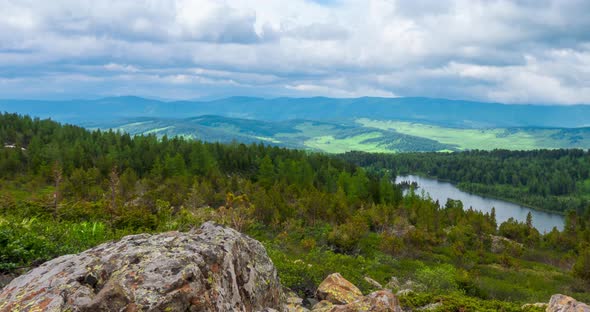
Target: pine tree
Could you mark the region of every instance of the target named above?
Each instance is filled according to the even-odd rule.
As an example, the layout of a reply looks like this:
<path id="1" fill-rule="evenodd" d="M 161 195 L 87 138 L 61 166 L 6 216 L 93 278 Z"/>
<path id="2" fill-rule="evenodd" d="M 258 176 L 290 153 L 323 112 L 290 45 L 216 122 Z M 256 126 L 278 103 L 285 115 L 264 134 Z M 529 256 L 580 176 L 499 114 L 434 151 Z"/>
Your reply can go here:
<path id="1" fill-rule="evenodd" d="M 532 215 L 530 211 L 529 211 L 526 217 L 526 224 L 529 229 L 532 229 L 533 228 L 533 224 Z"/>
<path id="2" fill-rule="evenodd" d="M 495 232 L 497 230 L 497 226 L 496 211 L 495 207 L 492 207 L 491 210 L 490 217 L 492 226 L 493 226 Z"/>
<path id="3" fill-rule="evenodd" d="M 267 154 L 262 160 L 260 166 L 258 176 L 258 181 L 264 188 L 268 189 L 274 184 L 275 178 L 274 166 L 271 159 Z"/>

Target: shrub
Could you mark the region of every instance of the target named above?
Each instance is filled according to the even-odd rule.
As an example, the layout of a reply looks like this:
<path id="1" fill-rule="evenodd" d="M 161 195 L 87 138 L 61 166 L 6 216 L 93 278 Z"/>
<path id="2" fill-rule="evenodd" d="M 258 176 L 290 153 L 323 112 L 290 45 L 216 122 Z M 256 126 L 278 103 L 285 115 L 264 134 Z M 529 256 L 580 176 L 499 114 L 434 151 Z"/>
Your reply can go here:
<path id="1" fill-rule="evenodd" d="M 590 248 L 585 248 L 587 249 L 582 250 L 579 255 L 573 267 L 573 272 L 574 276 L 578 277 L 586 281 L 590 282 Z"/>
<path id="2" fill-rule="evenodd" d="M 449 264 L 444 264 L 437 266 L 426 266 L 420 269 L 416 273 L 416 277 L 419 282 L 427 286 L 430 291 L 437 293 L 456 290 L 458 289 L 458 284 L 456 278 L 457 273 L 455 268 Z"/>

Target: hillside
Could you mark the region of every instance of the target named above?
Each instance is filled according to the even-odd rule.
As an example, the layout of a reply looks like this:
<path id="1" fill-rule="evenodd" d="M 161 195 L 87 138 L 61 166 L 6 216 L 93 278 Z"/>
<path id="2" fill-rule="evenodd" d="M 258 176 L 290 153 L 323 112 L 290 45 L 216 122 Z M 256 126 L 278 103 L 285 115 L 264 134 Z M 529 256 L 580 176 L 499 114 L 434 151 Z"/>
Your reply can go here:
<path id="1" fill-rule="evenodd" d="M 170 118 L 152 118 L 148 117 L 125 119 L 114 122 L 97 122 L 80 124 L 92 129 L 112 129 L 133 134 L 153 134 L 170 137 L 177 136 L 213 142 L 226 142 L 237 141 L 247 143 L 261 142 L 284 147 L 304 149 L 332 153 L 341 153 L 350 151 L 381 152 L 385 153 L 406 152 L 455 151 L 479 149 L 484 150 L 500 149 L 523 150 L 565 148 L 590 148 L 590 128 L 495 128 L 477 129 L 455 128 L 401 121 L 383 121 L 364 119 L 358 119 L 351 122 L 322 122 L 306 120 L 266 121 L 206 115 L 197 117 L 180 119 Z"/>
<path id="2" fill-rule="evenodd" d="M 322 121 L 350 121 L 360 118 L 379 120 L 398 120 L 432 124 L 446 127 L 477 128 L 549 127 L 566 128 L 586 127 L 590 125 L 590 105 L 558 106 L 526 105 L 509 105 L 494 103 L 423 98 L 325 98 L 321 97 L 307 98 L 281 98 L 269 99 L 242 97 L 234 97 L 210 101 L 175 101 L 167 102 L 136 97 L 116 97 L 93 100 L 44 101 L 8 100 L 0 100 L 0 111 L 15 112 L 42 117 L 50 117 L 57 120 L 76 123 L 85 121 L 110 120 L 117 118 L 152 117 L 163 118 L 184 118 L 192 116 L 213 115 L 271 121 L 281 121 L 299 119 Z"/>
<path id="3" fill-rule="evenodd" d="M 415 152 L 506 149 L 523 150 L 566 148 L 590 148 L 590 128 L 584 126 L 590 125 L 590 106 L 555 106 L 513 105 L 420 98 L 367 98 L 345 99 L 321 98 L 286 98 L 268 99 L 237 97 L 205 102 L 191 102 L 187 101 L 165 102 L 134 97 L 120 97 L 94 100 L 42 101 L 0 100 L 0 111 L 24 113 L 45 117 L 94 129 L 115 129 L 133 134 L 155 134 L 159 136 L 180 136 L 212 142 L 228 142 L 235 141 L 247 143 L 261 142 L 278 146 L 334 153 L 351 151 L 380 152 Z"/>
<path id="4" fill-rule="evenodd" d="M 399 133 L 394 130 L 363 127 L 356 123 L 350 122 L 339 123 L 302 120 L 276 121 L 263 121 L 207 115 L 198 117 L 182 119 L 162 118 L 135 118 L 116 122 L 94 123 L 84 123 L 86 127 L 93 129 L 114 129 L 134 135 L 141 134 L 155 134 L 161 137 L 165 135 L 169 137 L 178 136 L 212 142 L 229 142 L 236 141 L 246 143 L 255 143 L 259 142 L 284 147 L 304 149 L 334 153 L 341 153 L 353 150 L 360 150 L 370 152 L 394 152 L 455 150 L 454 145 L 448 144 L 443 144 L 425 137 L 421 137 Z"/>
<path id="5" fill-rule="evenodd" d="M 262 242 L 277 270 L 281 283 L 306 298 L 312 297 L 326 276 L 338 271 L 365 294 L 377 289 L 372 280 L 399 290 L 401 307 L 414 309 L 439 302 L 443 311 L 541 311 L 521 307 L 524 303 L 545 302 L 555 293 L 566 294 L 585 302 L 590 301 L 590 259 L 588 219 L 572 211 L 566 215 L 564 229 L 541 234 L 530 222 L 511 220 L 498 224 L 494 214 L 464 208 L 461 202 L 438 203 L 410 192 L 403 196 L 402 186 L 393 184 L 388 166 L 362 168 L 333 156 L 258 144 L 231 144 L 205 143 L 180 137 L 158 139 L 155 135 L 135 136 L 113 132 L 91 132 L 83 128 L 10 114 L 0 115 L 0 139 L 11 144 L 0 147 L 0 271 L 12 277 L 45 261 L 82 251 L 131 234 L 187 231 L 207 221 L 230 226 Z M 359 155 L 358 163 L 369 162 L 375 154 Z M 95 285 L 92 278 L 82 280 Z M 462 166 L 471 165 L 464 159 Z"/>

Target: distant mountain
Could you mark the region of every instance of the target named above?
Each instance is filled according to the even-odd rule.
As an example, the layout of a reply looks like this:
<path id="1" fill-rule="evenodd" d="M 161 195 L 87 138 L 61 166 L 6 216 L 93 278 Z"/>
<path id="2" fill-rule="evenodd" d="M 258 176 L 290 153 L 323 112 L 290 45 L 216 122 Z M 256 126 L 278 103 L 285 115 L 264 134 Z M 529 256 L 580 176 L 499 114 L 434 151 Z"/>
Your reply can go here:
<path id="1" fill-rule="evenodd" d="M 446 127 L 405 121 L 358 119 L 353 122 L 322 122 L 305 120 L 265 121 L 209 115 L 179 119 L 171 118 L 155 118 L 149 117 L 133 118 L 104 123 L 87 123 L 81 125 L 91 128 L 118 130 L 132 134 L 155 134 L 159 136 L 180 136 L 207 141 L 254 143 L 258 142 L 292 148 L 305 149 L 333 153 L 338 153 L 356 150 L 371 152 L 453 151 L 473 149 L 501 149 L 524 150 L 555 148 L 590 148 L 590 128 L 498 128 L 476 129 Z"/>
<path id="2" fill-rule="evenodd" d="M 183 118 L 192 116 L 211 115 L 268 121 L 282 121 L 298 119 L 335 122 L 350 122 L 360 118 L 375 120 L 393 120 L 459 128 L 511 128 L 516 127 L 573 128 L 590 126 L 590 105 L 558 106 L 526 105 L 513 105 L 425 98 L 378 98 L 368 97 L 345 99 L 339 99 L 319 97 L 309 98 L 285 98 L 267 99 L 244 97 L 234 97 L 211 101 L 177 101 L 167 102 L 136 97 L 115 97 L 95 100 L 45 101 L 15 100 L 0 100 L 0 111 L 16 112 L 74 123 L 108 121 L 124 118 L 149 117 L 166 118 Z"/>
<path id="3" fill-rule="evenodd" d="M 422 98 L 368 98 L 339 99 L 318 97 L 314 98 L 285 98 L 267 99 L 244 97 L 234 97 L 211 101 L 179 101 L 167 102 L 128 96 L 90 100 L 50 101 L 0 100 L 0 111 L 14 112 L 71 123 L 94 129 L 114 129 L 134 134 L 155 134 L 159 136 L 182 136 L 201 140 L 226 142 L 237 141 L 246 143 L 263 142 L 280 146 L 336 153 L 357 150 L 372 152 L 448 151 L 475 149 L 518 149 L 525 150 L 545 148 L 590 148 L 590 109 L 590 105 L 564 106 L 517 105 Z"/>

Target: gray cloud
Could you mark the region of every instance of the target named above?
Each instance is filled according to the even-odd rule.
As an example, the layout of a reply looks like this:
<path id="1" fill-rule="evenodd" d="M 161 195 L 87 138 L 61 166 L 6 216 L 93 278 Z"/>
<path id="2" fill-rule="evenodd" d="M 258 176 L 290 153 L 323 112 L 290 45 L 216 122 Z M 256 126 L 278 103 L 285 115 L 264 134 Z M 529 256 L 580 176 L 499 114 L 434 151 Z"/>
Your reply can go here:
<path id="1" fill-rule="evenodd" d="M 354 0 L 323 1 L 291 0 L 287 2 L 268 0 L 108 0 L 102 1 L 58 0 L 49 2 L 32 0 L 14 1 L 0 1 L 0 94 L 4 97 L 90 97 L 124 93 L 174 98 L 233 95 L 290 96 L 364 96 L 425 96 L 473 99 L 491 101 L 571 104 L 590 103 L 590 20 L 586 16 L 590 9 L 590 2 L 581 0 L 513 0 L 454 0 L 450 1 Z"/>

